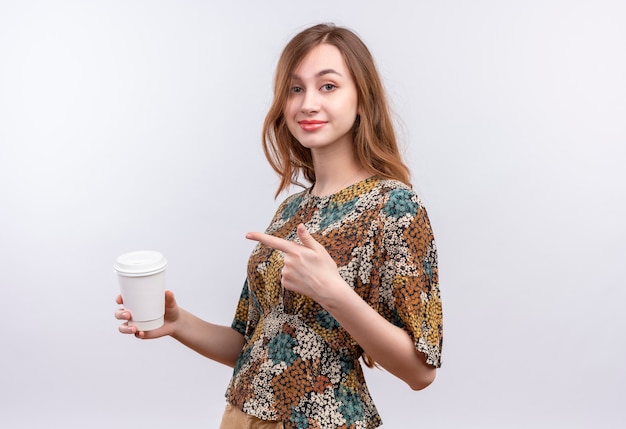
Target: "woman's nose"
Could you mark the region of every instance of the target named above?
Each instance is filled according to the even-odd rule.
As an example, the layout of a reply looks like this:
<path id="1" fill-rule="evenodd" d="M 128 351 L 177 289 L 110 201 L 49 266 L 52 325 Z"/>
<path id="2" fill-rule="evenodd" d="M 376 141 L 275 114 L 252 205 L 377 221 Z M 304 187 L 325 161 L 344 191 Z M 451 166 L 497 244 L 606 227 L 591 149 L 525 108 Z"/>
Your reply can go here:
<path id="1" fill-rule="evenodd" d="M 306 91 L 304 95 L 302 100 L 301 111 L 307 114 L 314 113 L 319 111 L 320 107 L 319 95 L 314 91 Z"/>

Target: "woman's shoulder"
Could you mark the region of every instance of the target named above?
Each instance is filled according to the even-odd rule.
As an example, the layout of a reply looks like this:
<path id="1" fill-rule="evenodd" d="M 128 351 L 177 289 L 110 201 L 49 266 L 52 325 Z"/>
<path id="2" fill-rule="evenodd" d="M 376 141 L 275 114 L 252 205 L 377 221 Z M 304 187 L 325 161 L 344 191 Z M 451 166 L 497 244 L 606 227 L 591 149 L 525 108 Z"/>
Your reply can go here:
<path id="1" fill-rule="evenodd" d="M 400 198 L 415 199 L 419 200 L 419 197 L 413 187 L 405 183 L 398 180 L 392 179 L 381 179 L 378 184 L 379 189 L 381 194 L 389 197 Z"/>
<path id="2" fill-rule="evenodd" d="M 299 202 L 304 198 L 308 191 L 308 189 L 304 189 L 304 190 L 299 191 L 289 195 L 285 197 L 279 205 L 279 207 L 284 207 L 294 203 L 295 202 Z"/>
<path id="3" fill-rule="evenodd" d="M 395 190 L 405 190 L 413 192 L 413 188 L 411 186 L 404 183 L 398 180 L 394 179 L 380 179 L 378 183 L 380 187 L 388 192 Z"/>
<path id="4" fill-rule="evenodd" d="M 381 197 L 384 196 L 383 200 L 383 204 L 381 208 L 382 213 L 393 218 L 398 218 L 407 215 L 415 216 L 423 205 L 421 199 L 412 187 L 400 181 L 392 179 L 382 179 L 379 183 Z"/>
<path id="5" fill-rule="evenodd" d="M 300 206 L 304 197 L 305 197 L 308 191 L 306 189 L 289 195 L 278 205 L 275 216 L 275 220 L 278 218 L 287 219 L 294 215 Z"/>

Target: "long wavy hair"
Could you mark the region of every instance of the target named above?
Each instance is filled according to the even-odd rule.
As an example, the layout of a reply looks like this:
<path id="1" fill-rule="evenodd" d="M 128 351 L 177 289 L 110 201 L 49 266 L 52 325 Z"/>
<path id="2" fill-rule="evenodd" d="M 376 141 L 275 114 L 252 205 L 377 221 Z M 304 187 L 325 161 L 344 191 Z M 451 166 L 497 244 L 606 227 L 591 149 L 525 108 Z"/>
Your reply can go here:
<path id="1" fill-rule="evenodd" d="M 273 102 L 264 121 L 263 132 L 263 150 L 271 166 L 281 178 L 275 197 L 292 185 L 306 186 L 299 182 L 301 176 L 313 184 L 316 178 L 310 149 L 303 146 L 296 140 L 289 130 L 284 116 L 284 110 L 289 94 L 291 75 L 305 57 L 312 49 L 321 44 L 333 45 L 340 51 L 355 83 L 358 97 L 358 115 L 353 128 L 354 150 L 357 162 L 371 174 L 382 178 L 396 179 L 410 186 L 410 172 L 402 160 L 398 146 L 385 91 L 373 58 L 367 47 L 357 35 L 350 30 L 330 24 L 318 24 L 299 33 L 286 45 L 279 59 L 275 75 Z"/>

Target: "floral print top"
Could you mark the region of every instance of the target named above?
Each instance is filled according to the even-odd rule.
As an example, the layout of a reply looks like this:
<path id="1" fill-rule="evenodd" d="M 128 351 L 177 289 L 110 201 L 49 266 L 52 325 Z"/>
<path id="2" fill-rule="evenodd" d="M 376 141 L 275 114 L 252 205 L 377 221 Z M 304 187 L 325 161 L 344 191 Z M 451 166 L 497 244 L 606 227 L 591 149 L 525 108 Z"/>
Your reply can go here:
<path id="1" fill-rule="evenodd" d="M 364 351 L 326 310 L 310 298 L 281 288 L 280 275 L 283 262 L 283 253 L 258 243 L 249 260 L 247 276 L 231 327 L 245 336 L 245 344 L 236 364 L 226 395 L 227 400 L 245 412 L 265 420 L 278 420 L 298 429 L 375 428 L 382 424 L 365 382 L 359 359 Z M 299 243 L 296 228 L 302 222 L 311 235 L 323 245 L 336 262 L 342 277 L 366 302 L 392 323 L 404 329 L 413 340 L 417 350 L 425 354 L 429 364 L 439 368 L 442 342 L 442 313 L 438 279 L 436 246 L 426 211 L 414 191 L 400 182 L 372 177 L 329 196 L 317 197 L 306 190 L 288 197 L 279 207 L 266 233 Z"/>

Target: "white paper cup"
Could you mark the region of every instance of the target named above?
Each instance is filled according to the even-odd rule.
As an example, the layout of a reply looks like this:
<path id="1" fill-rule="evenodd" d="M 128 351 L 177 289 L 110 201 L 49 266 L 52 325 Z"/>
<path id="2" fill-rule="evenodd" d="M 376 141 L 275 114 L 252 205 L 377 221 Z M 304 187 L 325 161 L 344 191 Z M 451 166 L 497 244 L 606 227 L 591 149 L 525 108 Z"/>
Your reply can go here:
<path id="1" fill-rule="evenodd" d="M 119 282 L 124 307 L 132 314 L 128 325 L 135 326 L 142 331 L 149 331 L 160 327 L 164 324 L 165 302 L 165 270 L 167 262 L 162 253 L 155 251 L 136 251 L 123 254 L 118 257 L 114 266 Z"/>

